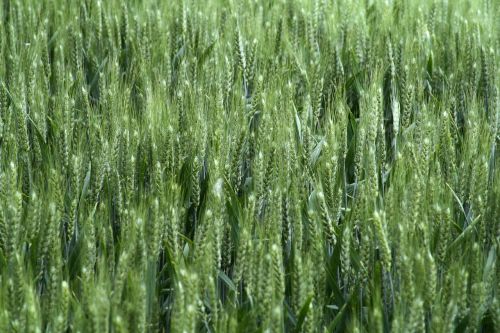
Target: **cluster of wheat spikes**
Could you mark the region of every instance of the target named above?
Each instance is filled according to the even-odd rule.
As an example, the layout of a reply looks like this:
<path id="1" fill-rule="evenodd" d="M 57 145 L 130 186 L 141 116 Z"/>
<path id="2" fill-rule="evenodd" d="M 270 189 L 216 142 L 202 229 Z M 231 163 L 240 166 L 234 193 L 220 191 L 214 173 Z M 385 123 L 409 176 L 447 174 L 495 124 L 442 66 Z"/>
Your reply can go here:
<path id="1" fill-rule="evenodd" d="M 2 0 L 0 18 L 0 332 L 455 332 L 500 332 L 500 130 L 500 2 L 495 0 L 459 1 L 280 0 L 131 1 L 105 0 Z"/>

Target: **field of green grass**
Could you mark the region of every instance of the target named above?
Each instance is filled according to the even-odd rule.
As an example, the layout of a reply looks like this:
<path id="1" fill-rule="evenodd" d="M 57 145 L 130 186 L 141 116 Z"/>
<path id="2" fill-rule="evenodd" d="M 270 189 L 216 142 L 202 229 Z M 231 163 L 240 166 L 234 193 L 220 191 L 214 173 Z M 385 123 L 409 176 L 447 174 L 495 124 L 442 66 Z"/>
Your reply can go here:
<path id="1" fill-rule="evenodd" d="M 289 332 L 500 332 L 500 1 L 494 0 L 203 0 L 162 1 L 158 0 L 2 0 L 0 7 L 0 333 L 243 332 L 254 333 Z"/>

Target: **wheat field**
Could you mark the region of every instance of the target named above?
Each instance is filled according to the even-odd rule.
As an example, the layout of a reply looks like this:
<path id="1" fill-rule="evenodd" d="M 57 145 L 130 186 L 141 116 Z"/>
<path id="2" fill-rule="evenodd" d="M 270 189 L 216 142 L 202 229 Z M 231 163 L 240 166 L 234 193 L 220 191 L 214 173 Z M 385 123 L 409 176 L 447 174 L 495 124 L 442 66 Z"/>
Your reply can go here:
<path id="1" fill-rule="evenodd" d="M 111 332 L 252 332 L 500 332 L 500 132 L 500 1 L 494 0 L 278 0 L 168 0 L 1 0 L 0 19 L 0 332 Z"/>

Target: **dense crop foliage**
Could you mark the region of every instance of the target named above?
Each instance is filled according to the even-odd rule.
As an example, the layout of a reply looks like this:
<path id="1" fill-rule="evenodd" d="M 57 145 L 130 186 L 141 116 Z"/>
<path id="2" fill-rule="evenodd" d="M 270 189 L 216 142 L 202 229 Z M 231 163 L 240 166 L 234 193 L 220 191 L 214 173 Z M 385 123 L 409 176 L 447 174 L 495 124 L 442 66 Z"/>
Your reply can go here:
<path id="1" fill-rule="evenodd" d="M 500 331 L 500 151 L 499 147 L 500 2 L 495 0 L 457 1 L 282 0 L 124 1 L 3 0 L 0 10 L 0 328 L 0 332 L 479 332 Z"/>

